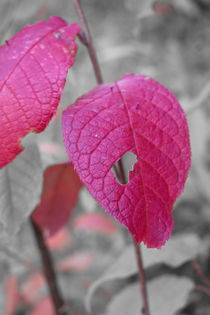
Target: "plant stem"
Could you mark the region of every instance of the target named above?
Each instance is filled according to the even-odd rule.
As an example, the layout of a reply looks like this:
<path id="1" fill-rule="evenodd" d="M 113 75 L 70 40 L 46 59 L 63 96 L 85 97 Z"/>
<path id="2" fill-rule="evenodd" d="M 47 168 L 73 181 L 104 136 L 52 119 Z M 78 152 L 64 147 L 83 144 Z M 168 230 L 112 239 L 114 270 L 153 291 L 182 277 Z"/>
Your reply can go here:
<path id="1" fill-rule="evenodd" d="M 84 13 L 81 5 L 80 0 L 73 0 L 75 8 L 82 26 L 82 31 L 79 38 L 80 38 L 81 42 L 85 45 L 88 51 L 91 62 L 94 72 L 96 80 L 98 84 L 103 84 L 104 80 L 103 79 L 101 70 L 96 53 L 91 33 Z M 126 178 L 121 176 L 121 173 L 116 166 L 115 164 L 113 167 L 115 171 L 116 176 L 122 181 L 120 182 L 124 181 L 123 178 Z M 120 170 L 120 162 L 118 162 L 119 168 Z"/>
<path id="2" fill-rule="evenodd" d="M 58 287 L 57 279 L 53 264 L 53 260 L 52 259 L 48 248 L 45 242 L 45 240 L 42 232 L 38 225 L 34 222 L 32 218 L 31 219 L 31 223 L 34 233 L 35 239 L 37 243 L 42 261 L 43 269 L 46 280 L 50 293 L 55 312 L 56 315 L 67 315 L 67 313 L 65 309 L 66 307 L 60 291 Z"/>
<path id="3" fill-rule="evenodd" d="M 79 0 L 73 0 L 74 2 L 75 8 L 81 23 L 83 31 L 80 35 L 80 39 L 85 46 L 87 47 L 88 51 L 93 67 L 97 83 L 102 85 L 103 80 L 99 63 L 97 58 L 96 53 L 94 46 L 92 37 L 89 28 L 88 24 L 83 11 Z M 134 239 L 133 242 L 136 255 L 136 260 L 138 268 L 139 280 L 141 290 L 141 294 L 143 301 L 143 315 L 150 315 L 148 300 L 147 289 L 144 273 L 143 263 L 140 249 L 138 245 Z M 119 166 L 114 165 L 115 172 L 116 174 L 123 184 L 126 184 L 126 179 L 122 161 L 121 159 L 117 164 Z"/>
<path id="4" fill-rule="evenodd" d="M 98 61 L 97 57 L 92 38 L 87 21 L 80 3 L 80 0 L 73 0 L 74 2 L 75 8 L 81 23 L 83 31 L 84 32 L 80 34 L 80 39 L 87 48 L 91 61 L 94 71 L 97 83 L 102 85 L 103 81 L 101 70 Z"/>
<path id="5" fill-rule="evenodd" d="M 141 295 L 143 299 L 143 306 L 142 313 L 145 315 L 150 315 L 149 305 L 148 300 L 148 296 L 146 283 L 144 271 L 143 262 L 141 251 L 141 248 L 133 238 L 134 249 L 135 251 L 137 265 L 138 267 L 138 272 L 139 280 L 141 291 Z"/>
<path id="6" fill-rule="evenodd" d="M 196 285 L 198 286 L 195 286 L 194 290 L 196 290 L 206 293 L 209 297 L 210 295 L 210 289 L 206 287 L 201 285 Z"/>
<path id="7" fill-rule="evenodd" d="M 118 166 L 119 170 L 118 173 L 119 171 L 119 176 L 121 179 L 122 184 L 126 184 L 126 179 L 124 170 L 123 165 L 122 159 L 121 158 L 118 162 Z"/>
<path id="8" fill-rule="evenodd" d="M 197 262 L 199 261 L 193 260 L 192 262 L 192 266 L 197 275 L 203 283 L 207 286 L 208 286 L 208 287 L 210 291 L 210 280 L 206 277 L 201 268 L 201 265 Z"/>

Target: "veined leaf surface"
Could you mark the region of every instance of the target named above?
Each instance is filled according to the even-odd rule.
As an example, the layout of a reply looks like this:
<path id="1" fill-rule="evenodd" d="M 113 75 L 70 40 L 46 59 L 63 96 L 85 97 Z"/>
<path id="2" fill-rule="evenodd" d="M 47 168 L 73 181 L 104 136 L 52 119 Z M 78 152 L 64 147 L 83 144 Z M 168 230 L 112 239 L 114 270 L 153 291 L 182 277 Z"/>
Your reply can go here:
<path id="1" fill-rule="evenodd" d="M 65 21 L 58 17 L 52 17 L 47 21 L 41 21 L 34 25 L 25 27 L 13 37 L 4 45 L 0 47 L 0 117 L 0 168 L 11 162 L 22 150 L 20 143 L 21 138 L 30 131 L 40 132 L 45 129 L 57 108 L 64 85 L 68 69 L 74 63 L 77 47 L 74 40 L 79 31 L 79 26 L 76 24 L 68 25 Z"/>
<path id="2" fill-rule="evenodd" d="M 176 98 L 170 91 L 154 80 L 142 75 L 128 74 L 114 83 L 99 86 L 76 101 L 74 105 L 65 110 L 63 116 L 63 125 L 64 141 L 69 155 L 81 179 L 92 194 L 106 211 L 127 227 L 137 242 L 143 241 L 148 247 L 161 247 L 170 236 L 173 226 L 173 219 L 171 214 L 174 202 L 182 191 L 185 183 L 190 165 L 190 147 L 187 123 L 184 113 Z M 124 185 L 117 182 L 111 170 L 114 164 L 119 161 L 126 152 L 131 152 L 136 155 L 137 161 L 129 175 L 129 182 Z"/>

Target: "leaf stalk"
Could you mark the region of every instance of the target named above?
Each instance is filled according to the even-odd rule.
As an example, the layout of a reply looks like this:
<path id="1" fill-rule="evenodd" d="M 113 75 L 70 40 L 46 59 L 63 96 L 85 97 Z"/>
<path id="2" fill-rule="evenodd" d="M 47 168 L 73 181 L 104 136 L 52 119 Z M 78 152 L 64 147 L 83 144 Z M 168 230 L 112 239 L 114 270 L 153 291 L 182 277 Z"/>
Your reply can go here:
<path id="1" fill-rule="evenodd" d="M 45 242 L 45 240 L 42 231 L 39 227 L 33 220 L 31 217 L 31 223 L 38 249 L 41 257 L 43 268 L 43 270 L 46 280 L 50 293 L 52 301 L 54 307 L 55 315 L 67 315 L 66 306 L 58 286 L 58 283 L 55 270 L 54 269 L 53 261 L 51 257 L 50 252 Z"/>
<path id="2" fill-rule="evenodd" d="M 144 270 L 142 255 L 141 250 L 141 246 L 137 244 L 137 243 L 133 238 L 133 243 L 136 257 L 136 261 L 138 268 L 138 275 L 140 286 L 141 294 L 143 301 L 143 305 L 142 314 L 146 315 L 150 315 L 151 314 L 150 312 L 148 299 L 148 295 L 146 282 Z"/>
<path id="3" fill-rule="evenodd" d="M 94 71 L 97 83 L 100 84 L 104 83 L 103 82 L 103 79 L 101 71 L 98 60 L 93 42 L 93 41 L 86 18 L 79 0 L 73 0 L 75 7 L 77 13 L 81 23 L 82 29 L 82 30 L 79 37 L 81 41 L 87 48 L 91 61 Z"/>

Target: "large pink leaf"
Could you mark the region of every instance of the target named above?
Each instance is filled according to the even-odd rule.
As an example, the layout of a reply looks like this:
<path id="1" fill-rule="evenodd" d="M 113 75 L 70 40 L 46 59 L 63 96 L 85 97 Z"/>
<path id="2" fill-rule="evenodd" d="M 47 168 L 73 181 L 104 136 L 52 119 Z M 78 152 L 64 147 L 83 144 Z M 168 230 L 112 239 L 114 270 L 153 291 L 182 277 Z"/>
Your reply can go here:
<path id="1" fill-rule="evenodd" d="M 65 21 L 58 17 L 52 17 L 47 21 L 43 21 L 31 26 L 26 26 L 4 45 L 0 47 L 0 100 L 1 104 L 0 111 L 0 167 L 1 167 L 12 161 L 19 152 L 23 151 L 20 142 L 21 138 L 30 131 L 41 132 L 48 124 L 52 116 L 55 112 L 63 89 L 68 69 L 74 62 L 77 47 L 74 40 L 79 31 L 79 26 L 76 24 L 68 25 Z"/>
<path id="2" fill-rule="evenodd" d="M 64 141 L 75 168 L 93 196 L 97 199 L 104 209 L 127 227 L 138 243 L 142 241 L 149 247 L 161 247 L 170 236 L 173 226 L 173 221 L 171 213 L 174 201 L 182 191 L 188 172 L 190 164 L 190 148 L 187 124 L 184 113 L 173 94 L 157 82 L 144 76 L 129 74 L 114 83 L 100 86 L 81 98 L 71 107 L 64 111 L 63 120 Z M 136 154 L 137 158 L 134 169 L 129 175 L 129 182 L 125 185 L 119 184 L 110 170 L 115 163 L 128 151 Z"/>

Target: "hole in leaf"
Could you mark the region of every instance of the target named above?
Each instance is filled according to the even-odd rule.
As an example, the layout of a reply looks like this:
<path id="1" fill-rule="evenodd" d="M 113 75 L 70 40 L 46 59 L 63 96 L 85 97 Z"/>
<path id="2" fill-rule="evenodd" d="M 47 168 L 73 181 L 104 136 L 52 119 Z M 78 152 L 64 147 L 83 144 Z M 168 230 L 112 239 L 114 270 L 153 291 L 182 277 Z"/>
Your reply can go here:
<path id="1" fill-rule="evenodd" d="M 111 170 L 115 177 L 118 183 L 124 185 L 128 183 L 129 181 L 129 174 L 132 170 L 133 172 L 134 164 L 136 163 L 137 159 L 136 155 L 130 152 L 126 152 L 121 158 L 118 162 L 115 163 L 111 169 Z M 122 167 L 124 171 L 124 177 L 123 179 L 121 175 L 121 171 Z"/>

